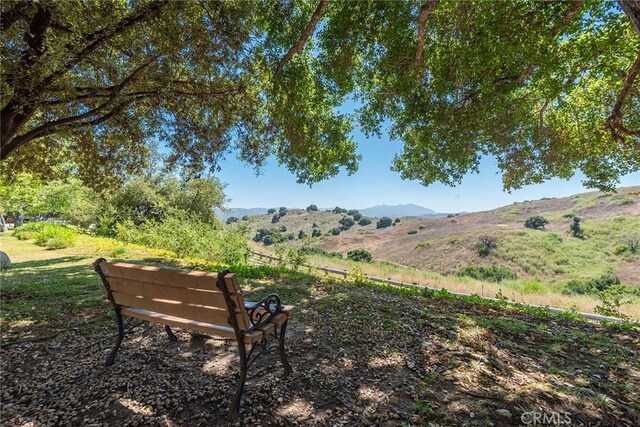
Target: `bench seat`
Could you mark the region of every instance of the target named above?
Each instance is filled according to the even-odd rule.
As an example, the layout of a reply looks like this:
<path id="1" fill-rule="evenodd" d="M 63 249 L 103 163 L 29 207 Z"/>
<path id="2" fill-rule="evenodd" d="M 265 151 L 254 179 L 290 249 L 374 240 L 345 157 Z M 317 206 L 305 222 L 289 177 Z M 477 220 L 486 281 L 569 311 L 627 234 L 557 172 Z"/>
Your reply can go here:
<path id="1" fill-rule="evenodd" d="M 120 314 L 155 323 L 207 333 L 226 338 L 232 339 L 236 339 L 236 333 L 232 326 L 230 327 L 177 317 L 147 310 L 139 308 L 122 306 Z M 246 344 L 252 344 L 261 340 L 268 334 L 275 332 L 275 328 L 279 328 L 287 319 L 294 307 L 290 305 L 285 305 L 280 313 L 279 313 L 267 324 L 258 328 L 251 332 L 245 333 L 244 337 Z"/>

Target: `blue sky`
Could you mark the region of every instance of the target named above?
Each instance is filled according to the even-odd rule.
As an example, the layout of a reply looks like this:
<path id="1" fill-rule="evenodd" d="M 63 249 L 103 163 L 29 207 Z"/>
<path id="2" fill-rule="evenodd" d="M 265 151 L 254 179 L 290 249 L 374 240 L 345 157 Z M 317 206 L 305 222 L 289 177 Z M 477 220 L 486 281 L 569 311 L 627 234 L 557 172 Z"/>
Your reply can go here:
<path id="1" fill-rule="evenodd" d="M 312 204 L 322 207 L 364 208 L 380 204 L 418 204 L 439 212 L 482 211 L 519 201 L 539 199 L 543 197 L 560 197 L 591 190 L 584 188 L 581 184 L 583 177 L 580 173 L 569 181 L 556 179 L 537 185 L 533 185 L 507 193 L 503 191 L 501 179 L 494 159 L 486 158 L 481 162 L 479 174 L 468 174 L 460 185 L 453 187 L 437 184 L 425 187 L 416 182 L 402 180 L 399 174 L 390 170 L 392 159 L 401 149 L 403 143 L 385 138 L 367 138 L 356 129 L 352 132 L 362 158 L 358 172 L 350 176 L 343 172 L 334 178 L 310 186 L 296 183 L 296 177 L 271 157 L 260 175 L 256 176 L 252 168 L 238 161 L 232 153 L 220 164 L 222 170 L 215 175 L 227 185 L 225 192 L 230 199 L 229 207 L 274 207 L 281 206 L 302 208 Z M 635 173 L 622 178 L 621 186 L 640 185 L 640 173 Z"/>

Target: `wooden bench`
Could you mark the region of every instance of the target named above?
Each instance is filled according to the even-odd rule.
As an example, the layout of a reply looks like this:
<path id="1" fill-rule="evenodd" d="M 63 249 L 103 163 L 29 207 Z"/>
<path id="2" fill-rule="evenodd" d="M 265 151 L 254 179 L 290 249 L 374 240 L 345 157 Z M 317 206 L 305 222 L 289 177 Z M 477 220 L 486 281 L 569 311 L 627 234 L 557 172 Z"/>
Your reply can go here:
<path id="1" fill-rule="evenodd" d="M 100 275 L 109 299 L 115 310 L 118 328 L 118 337 L 115 345 L 105 362 L 106 367 L 112 365 L 125 335 L 124 316 L 164 325 L 170 341 L 178 341 L 170 326 L 179 327 L 237 340 L 240 359 L 240 377 L 229 410 L 230 419 L 236 419 L 239 413 L 240 401 L 249 365 L 265 350 L 269 334 L 278 340 L 280 357 L 287 377 L 292 370 L 285 353 L 285 336 L 288 320 L 293 306 L 283 306 L 277 294 L 271 294 L 256 303 L 245 302 L 240 292 L 236 275 L 226 270 L 216 273 L 197 271 L 179 271 L 125 263 L 109 263 L 103 257 L 94 261 L 94 269 Z M 261 350 L 254 356 L 254 350 L 260 346 Z"/>

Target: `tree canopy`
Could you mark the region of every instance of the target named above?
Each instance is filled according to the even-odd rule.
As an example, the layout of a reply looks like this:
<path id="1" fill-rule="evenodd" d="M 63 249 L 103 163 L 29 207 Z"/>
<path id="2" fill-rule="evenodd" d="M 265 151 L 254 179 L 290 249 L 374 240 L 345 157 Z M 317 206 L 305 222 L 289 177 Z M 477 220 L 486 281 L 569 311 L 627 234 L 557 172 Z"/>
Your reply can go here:
<path id="1" fill-rule="evenodd" d="M 158 141 L 169 148 L 168 164 L 196 174 L 218 166 L 221 157 L 232 152 L 258 169 L 271 154 L 306 184 L 329 178 L 343 169 L 352 174 L 360 161 L 350 134 L 355 125 L 374 135 L 388 126 L 391 136 L 404 143 L 392 166 L 406 179 L 457 184 L 466 172 L 477 170 L 481 155 L 496 157 L 507 190 L 553 177 L 567 178 L 580 169 L 587 177 L 587 185 L 604 189 L 613 187 L 621 175 L 640 169 L 640 113 L 637 77 L 640 67 L 639 11 L 632 1 L 580 0 L 565 2 L 511 1 L 496 5 L 483 1 L 426 0 L 418 1 L 339 0 L 246 2 L 241 0 L 173 2 L 140 0 L 87 2 L 64 0 L 33 2 L 2 2 L 1 159 L 6 171 L 38 171 L 41 176 L 54 177 L 71 173 L 96 186 L 109 179 L 122 181 L 127 173 L 143 168 Z M 341 114 L 339 107 L 350 99 L 360 105 L 354 114 Z"/>

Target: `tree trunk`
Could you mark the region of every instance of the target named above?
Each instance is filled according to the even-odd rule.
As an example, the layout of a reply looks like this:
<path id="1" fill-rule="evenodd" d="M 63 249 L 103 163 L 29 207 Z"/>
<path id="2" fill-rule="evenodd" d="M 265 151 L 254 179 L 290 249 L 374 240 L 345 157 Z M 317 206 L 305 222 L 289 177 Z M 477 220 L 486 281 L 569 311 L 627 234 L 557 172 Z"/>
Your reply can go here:
<path id="1" fill-rule="evenodd" d="M 5 221 L 4 217 L 4 213 L 0 212 L 0 225 L 2 229 L 3 234 L 4 233 L 8 232 L 8 227 Z"/>
<path id="2" fill-rule="evenodd" d="M 15 218 L 15 226 L 16 228 L 23 225 L 24 223 L 24 216 L 23 212 L 18 212 Z"/>
<path id="3" fill-rule="evenodd" d="M 636 31 L 640 34 L 640 1 L 636 0 L 618 0 L 618 2 L 625 13 L 629 18 Z"/>

